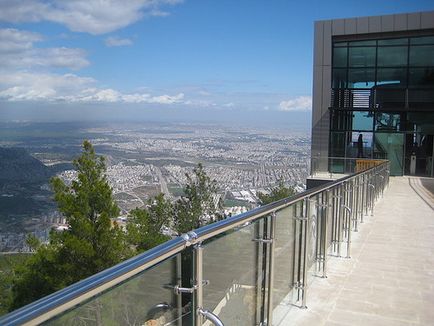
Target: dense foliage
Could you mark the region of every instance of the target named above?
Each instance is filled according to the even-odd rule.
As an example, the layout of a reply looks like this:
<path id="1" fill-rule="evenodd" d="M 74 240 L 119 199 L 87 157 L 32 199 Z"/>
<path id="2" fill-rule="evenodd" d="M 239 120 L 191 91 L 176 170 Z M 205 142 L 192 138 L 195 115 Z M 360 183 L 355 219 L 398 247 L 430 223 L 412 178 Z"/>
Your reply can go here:
<path id="1" fill-rule="evenodd" d="M 293 188 L 285 186 L 283 180 L 280 180 L 278 185 L 271 190 L 269 194 L 259 193 L 258 192 L 258 197 L 262 205 L 268 204 L 291 196 L 295 194 L 295 192 Z"/>
<path id="2" fill-rule="evenodd" d="M 168 224 L 171 217 L 173 206 L 170 201 L 165 198 L 162 192 L 153 199 L 149 200 L 147 207 L 143 209 L 136 208 L 130 212 L 130 218 L 127 227 L 127 231 L 129 243 L 139 252 L 147 250 L 170 239 L 170 237 L 162 234 L 161 231 L 164 225 Z"/>

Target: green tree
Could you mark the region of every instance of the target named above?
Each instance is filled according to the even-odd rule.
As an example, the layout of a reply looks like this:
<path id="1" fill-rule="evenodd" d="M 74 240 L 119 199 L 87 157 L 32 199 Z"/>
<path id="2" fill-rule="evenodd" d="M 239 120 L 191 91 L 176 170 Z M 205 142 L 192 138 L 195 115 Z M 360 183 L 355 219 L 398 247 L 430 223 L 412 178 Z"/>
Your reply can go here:
<path id="1" fill-rule="evenodd" d="M 283 180 L 281 179 L 276 187 L 272 188 L 271 192 L 268 194 L 258 192 L 258 197 L 260 201 L 261 205 L 269 204 L 269 203 L 277 201 L 291 196 L 295 194 L 295 192 L 293 188 L 285 186 Z"/>
<path id="2" fill-rule="evenodd" d="M 11 304 L 12 296 L 12 282 L 14 274 L 14 270 L 20 265 L 24 263 L 32 255 L 27 253 L 20 253 L 16 254 L 12 254 L 0 255 L 0 315 L 6 314 Z"/>
<path id="3" fill-rule="evenodd" d="M 199 163 L 193 170 L 193 175 L 186 173 L 187 183 L 184 190 L 185 196 L 174 203 L 174 224 L 175 228 L 178 233 L 184 233 L 222 218 L 222 215 L 218 212 L 222 208 L 222 204 L 220 200 L 216 203 L 215 201 L 217 193 L 217 183 L 208 176 L 204 170 L 203 166 Z"/>
<path id="4" fill-rule="evenodd" d="M 49 243 L 38 246 L 35 254 L 16 270 L 12 288 L 12 310 L 17 308 L 109 267 L 125 259 L 132 253 L 127 244 L 125 233 L 110 219 L 117 217 L 119 213 L 119 209 L 113 199 L 112 192 L 105 175 L 106 169 L 104 158 L 96 154 L 93 147 L 89 141 L 84 141 L 82 154 L 73 163 L 79 177 L 69 185 L 65 184 L 60 178 L 54 177 L 51 182 L 58 208 L 66 219 L 69 228 L 62 232 L 51 231 Z"/>
<path id="5" fill-rule="evenodd" d="M 170 201 L 165 198 L 163 193 L 161 193 L 154 198 L 148 201 L 147 207 L 143 209 L 137 208 L 131 211 L 129 220 L 127 225 L 128 237 L 129 241 L 135 248 L 139 252 L 147 250 L 170 239 L 170 237 L 162 234 L 161 230 L 164 225 L 168 226 L 172 218 L 173 210 L 173 206 Z"/>

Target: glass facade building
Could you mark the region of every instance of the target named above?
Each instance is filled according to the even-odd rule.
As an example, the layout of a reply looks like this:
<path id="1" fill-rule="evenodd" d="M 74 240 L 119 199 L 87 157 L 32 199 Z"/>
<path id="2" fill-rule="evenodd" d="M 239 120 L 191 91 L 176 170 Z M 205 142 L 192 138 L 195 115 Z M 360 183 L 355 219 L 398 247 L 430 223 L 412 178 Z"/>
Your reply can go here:
<path id="1" fill-rule="evenodd" d="M 391 163 L 391 175 L 409 175 L 433 176 L 434 96 L 434 28 L 419 28 L 411 28 L 409 24 L 410 18 L 418 15 L 419 19 L 431 17 L 433 12 L 426 13 L 382 16 L 374 33 L 369 33 L 370 24 L 375 25 L 375 17 L 366 17 L 362 20 L 358 18 L 344 20 L 344 27 L 339 31 L 339 26 L 342 20 L 320 22 L 322 35 L 316 37 L 315 52 L 331 52 L 329 56 L 325 55 L 322 63 L 314 65 L 314 115 L 312 157 L 330 157 L 326 166 L 321 167 L 329 172 L 344 172 L 344 161 L 335 158 L 388 159 Z M 388 19 L 393 21 L 394 30 L 388 32 L 384 24 Z M 327 136 L 328 144 L 320 144 L 317 138 Z M 345 30 L 352 24 L 356 27 L 354 31 Z M 405 22 L 400 29 L 399 21 Z M 317 78 L 320 70 L 322 78 Z M 365 23 L 367 29 L 362 28 Z"/>

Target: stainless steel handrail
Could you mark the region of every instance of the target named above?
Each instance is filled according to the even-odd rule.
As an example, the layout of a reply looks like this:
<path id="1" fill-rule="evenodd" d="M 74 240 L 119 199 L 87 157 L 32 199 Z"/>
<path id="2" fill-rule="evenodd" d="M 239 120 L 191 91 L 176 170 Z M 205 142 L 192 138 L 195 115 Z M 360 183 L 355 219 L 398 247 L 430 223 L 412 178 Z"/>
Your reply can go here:
<path id="1" fill-rule="evenodd" d="M 211 224 L 204 226 L 160 245 L 121 263 L 67 287 L 8 314 L 0 318 L 0 325 L 32 325 L 41 323 L 124 281 L 153 266 L 183 251 L 185 248 L 246 224 L 285 208 L 303 199 L 307 199 L 320 193 L 356 178 L 361 174 L 368 173 L 383 166 L 384 163 L 360 172 L 346 176 L 340 179 L 298 194 L 257 208 L 242 214 Z"/>

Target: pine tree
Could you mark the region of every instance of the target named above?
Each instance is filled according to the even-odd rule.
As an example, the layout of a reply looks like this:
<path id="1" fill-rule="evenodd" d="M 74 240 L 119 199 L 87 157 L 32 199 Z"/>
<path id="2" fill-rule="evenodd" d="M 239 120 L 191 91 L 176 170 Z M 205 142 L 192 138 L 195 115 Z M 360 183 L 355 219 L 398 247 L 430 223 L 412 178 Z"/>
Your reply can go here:
<path id="1" fill-rule="evenodd" d="M 217 182 L 209 177 L 204 170 L 203 166 L 199 163 L 193 170 L 193 175 L 186 174 L 187 180 L 187 184 L 184 190 L 185 196 L 178 200 L 174 206 L 174 222 L 175 228 L 178 233 L 184 233 L 207 224 L 221 219 L 222 215 L 218 212 L 222 205 L 221 201 L 215 202 L 215 200 L 217 193 Z"/>
<path id="2" fill-rule="evenodd" d="M 49 244 L 39 245 L 35 254 L 16 270 L 12 288 L 13 300 L 11 308 L 15 309 L 19 307 L 114 265 L 126 258 L 132 253 L 127 244 L 125 234 L 111 219 L 117 217 L 119 213 L 119 209 L 113 199 L 112 192 L 105 175 L 106 169 L 104 158 L 97 155 L 90 142 L 84 141 L 82 155 L 72 163 L 78 173 L 78 179 L 67 185 L 58 177 L 54 177 L 51 182 L 58 208 L 66 219 L 69 228 L 62 232 L 51 231 Z"/>

